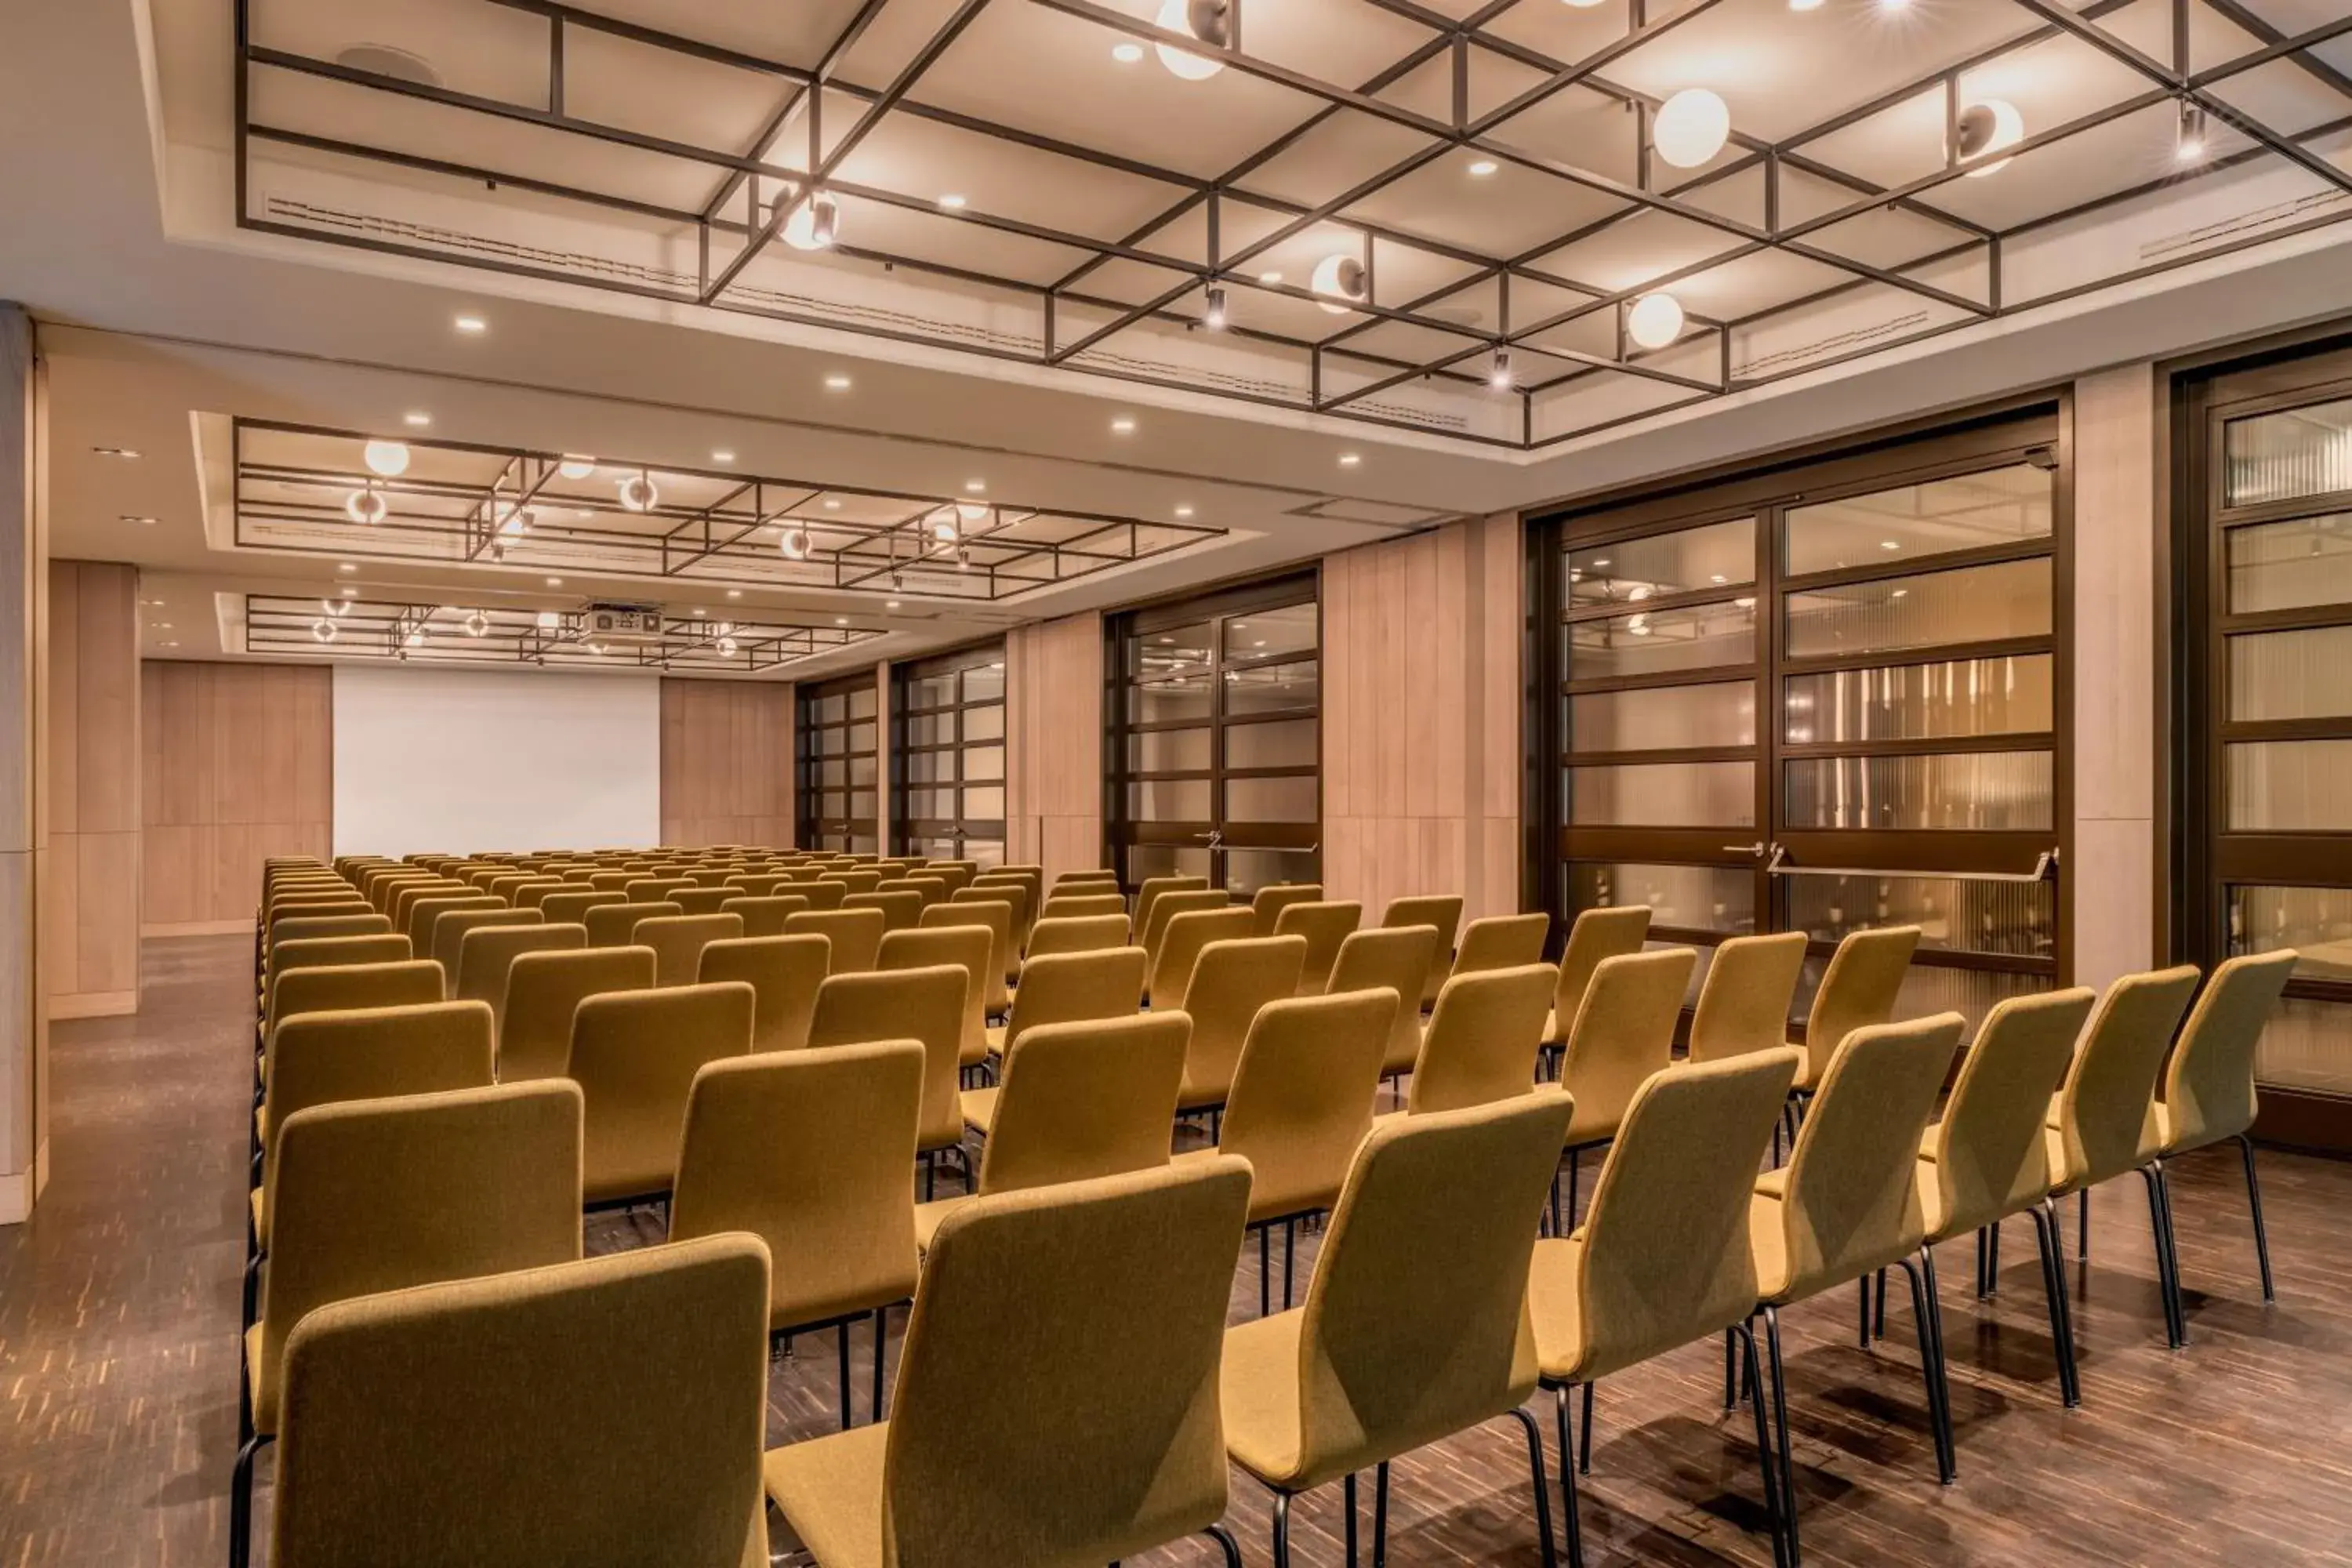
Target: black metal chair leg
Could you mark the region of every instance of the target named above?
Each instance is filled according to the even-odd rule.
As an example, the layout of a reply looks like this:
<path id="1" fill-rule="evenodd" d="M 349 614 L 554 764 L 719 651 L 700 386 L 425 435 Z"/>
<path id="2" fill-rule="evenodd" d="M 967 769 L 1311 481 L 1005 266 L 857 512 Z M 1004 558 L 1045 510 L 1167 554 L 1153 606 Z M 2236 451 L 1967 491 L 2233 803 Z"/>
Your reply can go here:
<path id="1" fill-rule="evenodd" d="M 853 1426 L 851 1365 L 848 1323 L 845 1320 L 837 1326 L 837 1384 L 839 1396 L 841 1430 L 848 1430 Z"/>
<path id="2" fill-rule="evenodd" d="M 1579 1208 L 1580 1165 L 1580 1151 L 1571 1151 L 1569 1157 L 1569 1168 L 1567 1217 L 1567 1229 L 1559 1233 L 1563 1236 L 1571 1235 L 1576 1226 Z"/>
<path id="3" fill-rule="evenodd" d="M 1986 1227 L 1979 1227 L 1975 1234 L 1976 1271 L 1975 1278 L 1975 1293 L 1978 1300 L 1982 1300 L 1988 1296 L 1988 1231 Z"/>
<path id="4" fill-rule="evenodd" d="M 1727 1412 L 1737 1407 L 1740 1394 L 1740 1367 L 1738 1348 L 1738 1334 L 1736 1330 L 1727 1330 L 1725 1333 L 1725 1357 L 1724 1407 Z"/>
<path id="5" fill-rule="evenodd" d="M 2089 1259 L 2090 1212 L 2089 1190 L 2085 1185 L 2078 1194 L 2078 1258 L 2086 1267 Z"/>
<path id="6" fill-rule="evenodd" d="M 1876 1271 L 1875 1285 L 1875 1303 L 1874 1318 L 1874 1334 L 1875 1338 L 1884 1339 L 1885 1332 L 1885 1322 L 1887 1294 L 1887 1269 L 1882 1268 Z"/>
<path id="7" fill-rule="evenodd" d="M 872 1371 L 871 1401 L 872 1420 L 877 1424 L 883 1420 L 886 1392 L 885 1368 L 887 1338 L 887 1306 L 876 1308 L 873 1314 L 874 1332 L 874 1363 Z"/>
<path id="8" fill-rule="evenodd" d="M 1521 1426 L 1528 1443 L 1537 1522 L 1540 1543 L 1540 1561 L 1544 1568 L 1557 1568 L 1557 1557 L 1544 1468 L 1544 1460 L 1539 1423 L 1523 1408 L 1514 1408 L 1507 1414 Z M 1567 1461 L 1563 1450 L 1563 1468 Z"/>
<path id="9" fill-rule="evenodd" d="M 1872 1342 L 1872 1279 L 1866 1273 L 1857 1280 L 1859 1303 L 1858 1346 L 1868 1350 Z"/>
<path id="10" fill-rule="evenodd" d="M 1343 1534 L 1348 1568 L 1359 1568 L 1358 1531 L 1360 1507 L 1358 1494 L 1357 1473 L 1349 1472 L 1343 1478 L 1343 1501 L 1345 1519 Z"/>
<path id="11" fill-rule="evenodd" d="M 1949 1422 L 1948 1382 L 1937 1340 L 1936 1314 L 1930 1310 L 1924 1276 L 1911 1259 L 1899 1261 L 1910 1282 L 1915 1310 L 1915 1319 L 1923 1366 L 1923 1377 L 1940 1480 L 1948 1486 L 1957 1479 L 1953 1436 Z"/>
<path id="12" fill-rule="evenodd" d="M 1271 1266 L 1270 1225 L 1262 1224 L 1258 1227 L 1260 1274 L 1260 1317 L 1264 1318 L 1271 1315 Z"/>
<path id="13" fill-rule="evenodd" d="M 2178 1331 L 2178 1348 L 2186 1346 L 2188 1340 L 2185 1302 L 2168 1169 L 2164 1161 L 2160 1158 L 2154 1163 L 2155 1188 L 2160 1204 L 2163 1237 L 2163 1257 L 2171 1300 L 2173 1320 Z"/>
<path id="14" fill-rule="evenodd" d="M 2267 1304 L 2276 1300 L 2272 1268 L 2255 1165 L 2254 1148 L 2249 1137 L 2241 1133 L 2236 1140 L 2241 1149 L 2260 1270 L 2263 1296 Z"/>
<path id="15" fill-rule="evenodd" d="M 1570 1568 L 1583 1568 L 1575 1468 L 1571 1460 L 1574 1446 L 1569 1406 L 1570 1390 L 1565 1387 L 1555 1388 L 1555 1400 L 1564 1526 Z"/>
<path id="16" fill-rule="evenodd" d="M 1769 1529 L 1772 1542 L 1775 1568 L 1790 1568 L 1784 1533 L 1777 1458 L 1771 1439 L 1765 1404 L 1759 1397 L 1752 1402 L 1758 1455 Z M 1742 1371 L 1752 1385 L 1760 1382 L 1752 1319 L 1748 1324 L 1727 1331 L 1727 1343 L 1736 1342 L 1739 1350 Z"/>
<path id="17" fill-rule="evenodd" d="M 1789 1563 L 1794 1565 L 1801 1558 L 1799 1507 L 1794 1481 L 1792 1447 L 1786 1406 L 1784 1364 L 1775 1307 L 1767 1306 L 1761 1310 L 1765 1324 L 1773 1421 L 1776 1443 Z M 1758 1404 L 1763 1403 L 1764 1390 L 1758 1388 Z"/>
<path id="18" fill-rule="evenodd" d="M 255 1457 L 261 1446 L 270 1440 L 266 1436 L 249 1435 L 238 1448 L 233 1464 L 229 1527 L 229 1568 L 246 1568 L 250 1557 L 253 1504 L 252 1490 Z"/>
<path id="19" fill-rule="evenodd" d="M 1591 1470 L 1591 1455 L 1594 1417 L 1594 1398 L 1595 1382 L 1587 1381 L 1581 1387 L 1581 1409 L 1580 1415 L 1578 1469 L 1580 1474 L 1589 1475 Z"/>
<path id="20" fill-rule="evenodd" d="M 2168 1348 L 2179 1350 L 2185 1344 L 2185 1331 L 2178 1314 L 2174 1292 L 2175 1277 L 2169 1252 L 2165 1196 L 2158 1166 L 2154 1162 L 2139 1170 L 2148 1199 L 2156 1268 Z"/>
<path id="21" fill-rule="evenodd" d="M 1561 1225 L 1562 1207 L 1560 1177 L 1557 1165 L 1552 1174 L 1549 1211 L 1549 1236 L 1563 1237 L 1568 1234 Z"/>
<path id="22" fill-rule="evenodd" d="M 1289 1527 L 1290 1497 L 1288 1493 L 1277 1492 L 1274 1500 L 1272 1527 L 1272 1547 L 1274 1568 L 1290 1568 Z"/>
<path id="23" fill-rule="evenodd" d="M 2034 1227 L 2039 1257 L 2042 1262 L 2047 1306 L 2063 1402 L 2066 1408 L 2076 1408 L 2080 1400 L 2063 1290 L 2063 1262 L 2055 1218 L 2043 1207 L 2037 1206 L 2026 1212 Z"/>
<path id="24" fill-rule="evenodd" d="M 1372 1568 L 1385 1568 L 1385 1554 L 1390 1479 L 1390 1466 L 1386 1460 L 1376 1466 L 1375 1478 L 1374 1520 L 1372 1545 Z M 1538 1466 L 1538 1485 L 1540 1493 L 1542 1481 Z"/>
<path id="25" fill-rule="evenodd" d="M 1210 1525 L 1202 1532 L 1216 1542 L 1222 1551 L 1225 1568 L 1243 1568 L 1243 1560 L 1237 1542 L 1223 1525 Z"/>
<path id="26" fill-rule="evenodd" d="M 1998 1296 L 2000 1264 L 2001 1230 L 2000 1221 L 1987 1227 L 1986 1252 L 1986 1272 L 1982 1293 L 1984 1299 L 1992 1299 Z"/>
<path id="27" fill-rule="evenodd" d="M 1285 1246 L 1283 1288 L 1284 1307 L 1286 1311 L 1292 1308 L 1297 1221 L 1292 1219 L 1285 1221 Z"/>

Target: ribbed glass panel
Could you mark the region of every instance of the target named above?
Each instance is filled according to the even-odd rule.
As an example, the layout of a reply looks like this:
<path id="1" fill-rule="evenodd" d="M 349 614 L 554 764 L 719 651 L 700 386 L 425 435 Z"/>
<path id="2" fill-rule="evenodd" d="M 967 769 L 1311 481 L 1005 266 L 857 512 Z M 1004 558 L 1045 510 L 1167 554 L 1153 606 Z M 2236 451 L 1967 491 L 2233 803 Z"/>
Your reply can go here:
<path id="1" fill-rule="evenodd" d="M 2026 831 L 2050 828 L 2053 819 L 2053 760 L 2048 752 L 2007 752 L 1794 760 L 1784 763 L 1783 820 L 1792 827 L 1828 829 L 1931 829 Z"/>
<path id="2" fill-rule="evenodd" d="M 2230 950 L 2232 954 L 2266 952 L 2292 946 L 2301 954 L 2294 973 L 2300 977 L 2352 983 L 2352 889 L 2259 886 L 2237 886 L 2229 890 Z"/>
<path id="3" fill-rule="evenodd" d="M 2352 627 L 2327 627 L 2236 637 L 2227 639 L 2231 719 L 2240 721 L 2278 720 L 2352 715 Z"/>
<path id="4" fill-rule="evenodd" d="M 2228 506 L 2241 507 L 2352 489 L 2352 398 L 2231 421 L 2225 431 L 2225 494 Z"/>
<path id="5" fill-rule="evenodd" d="M 1636 604 L 1645 599 L 1752 583 L 1756 565 L 1753 519 L 1742 520 L 1570 551 L 1565 563 L 1567 603 L 1575 607 L 1608 603 Z"/>
<path id="6" fill-rule="evenodd" d="M 1784 739 L 1791 745 L 1964 737 L 1995 733 L 2047 731 L 2053 727 L 2053 657 L 2034 655 L 1995 659 L 1965 660 L 1789 677 L 1784 686 Z"/>
<path id="7" fill-rule="evenodd" d="M 1315 652 L 1318 645 L 1318 607 L 1314 603 L 1252 613 L 1224 623 L 1224 658 L 1230 661 L 1275 657 L 1286 653 Z"/>
<path id="8" fill-rule="evenodd" d="M 1754 764 L 1747 762 L 1575 767 L 1567 770 L 1567 821 L 1577 826 L 1708 826 L 1751 827 L 1755 824 Z"/>
<path id="9" fill-rule="evenodd" d="M 1786 599 L 1786 653 L 1792 658 L 1838 657 L 1915 647 L 2049 635 L 2052 628 L 2051 563 L 2045 558 L 1791 594 Z"/>
<path id="10" fill-rule="evenodd" d="M 2352 740 L 2241 743 L 2225 746 L 2228 828 L 2232 831 L 2352 831 Z"/>
<path id="11" fill-rule="evenodd" d="M 1566 867 L 1567 906 L 1571 915 L 1588 909 L 1648 904 L 1654 925 L 1717 931 L 1736 936 L 1755 931 L 1754 875 L 1749 870 L 1708 867 L 1629 863 L 1578 862 Z"/>
<path id="12" fill-rule="evenodd" d="M 1868 565 L 1891 558 L 1909 560 L 2047 537 L 2052 533 L 2053 473 L 2021 463 L 2009 468 L 1926 482 L 1790 510 L 1786 517 L 1785 569 L 1791 575 Z"/>
<path id="13" fill-rule="evenodd" d="M 2016 996 L 2040 994 L 2053 987 L 2045 976 L 1994 971 L 1963 970 L 1914 963 L 1906 974 L 1893 1015 L 1895 1019 L 1919 1018 L 1948 1011 L 1959 1012 L 1968 1022 L 1964 1043 L 1973 1038 L 1987 1015 L 2002 1001 Z M 1811 957 L 1803 965 L 1792 1009 L 1792 1021 L 1801 1024 L 1807 1016 L 1828 961 L 1826 957 Z"/>
<path id="14" fill-rule="evenodd" d="M 2257 1048 L 2255 1074 L 2258 1082 L 2279 1087 L 2317 1090 L 2336 1094 L 2352 1094 L 2352 1005 L 2315 998 L 2286 997 L 2273 1015 Z"/>
<path id="15" fill-rule="evenodd" d="M 1751 745 L 1757 742 L 1755 681 L 1744 681 L 1581 695 L 1568 700 L 1568 743 L 1572 752 L 1591 752 Z"/>
<path id="16" fill-rule="evenodd" d="M 1995 883 L 1948 878 L 1867 876 L 1835 878 L 1798 877 L 1787 879 L 1789 923 L 1818 940 L 1835 942 L 1856 931 L 1906 923 L 1921 927 L 1923 947 L 2014 956 L 2048 957 L 2055 953 L 2055 887 L 2052 882 Z"/>
<path id="17" fill-rule="evenodd" d="M 1247 715 L 1317 706 L 1319 699 L 1319 668 L 1316 660 L 1305 660 L 1265 668 L 1235 669 L 1226 671 L 1225 710 L 1228 716 Z"/>
<path id="18" fill-rule="evenodd" d="M 1223 730 L 1227 767 L 1234 769 L 1248 769 L 1318 765 L 1319 759 L 1318 723 L 1311 719 L 1265 723 L 1233 724 Z"/>
<path id="19" fill-rule="evenodd" d="M 1753 598 L 1742 598 L 1723 603 L 1654 613 L 1641 612 L 1574 624 L 1565 628 L 1568 679 L 1582 680 L 1656 674 L 1685 669 L 1753 663 L 1757 657 L 1757 621 Z"/>
<path id="20" fill-rule="evenodd" d="M 1128 737 L 1130 771 L 1141 773 L 1206 772 L 1211 766 L 1211 730 L 1202 728 L 1133 733 Z"/>
<path id="21" fill-rule="evenodd" d="M 1229 780 L 1225 784 L 1225 821 L 1243 823 L 1294 823 L 1317 821 L 1319 810 L 1318 780 L 1313 776 Z"/>
<path id="22" fill-rule="evenodd" d="M 2273 610 L 2320 606 L 2352 602 L 2352 512 L 2231 529 L 2225 533 L 2229 613 L 2241 615 Z"/>

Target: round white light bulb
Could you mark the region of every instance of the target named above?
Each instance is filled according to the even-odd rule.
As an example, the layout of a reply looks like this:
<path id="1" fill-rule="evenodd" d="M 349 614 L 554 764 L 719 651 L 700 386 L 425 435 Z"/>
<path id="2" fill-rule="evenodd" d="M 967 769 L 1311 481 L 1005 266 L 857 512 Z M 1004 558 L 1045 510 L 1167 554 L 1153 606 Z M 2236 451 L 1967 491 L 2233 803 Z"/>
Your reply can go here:
<path id="1" fill-rule="evenodd" d="M 1194 81 L 1211 79 L 1224 68 L 1223 60 L 1202 57 L 1160 42 L 1154 48 L 1163 67 L 1181 79 Z M 1164 29 L 1196 36 L 1191 24 L 1189 0 L 1164 0 L 1154 18 L 1156 25 Z"/>
<path id="2" fill-rule="evenodd" d="M 477 610 L 469 614 L 463 623 L 464 629 L 469 637 L 478 638 L 487 635 L 490 626 L 488 619 L 483 612 Z"/>
<path id="3" fill-rule="evenodd" d="M 805 530 L 795 527 L 785 531 L 780 541 L 780 551 L 786 558 L 795 561 L 805 560 L 810 552 L 811 542 Z"/>
<path id="4" fill-rule="evenodd" d="M 321 619 L 313 623 L 311 633 L 315 640 L 322 644 L 330 644 L 336 640 L 340 630 L 331 619 Z"/>
<path id="5" fill-rule="evenodd" d="M 1636 300 L 1628 313 L 1627 329 L 1630 337 L 1641 347 L 1654 350 L 1665 348 L 1677 341 L 1685 324 L 1685 312 L 1678 300 L 1669 293 L 1660 291 L 1646 294 Z"/>
<path id="6" fill-rule="evenodd" d="M 373 525 L 382 521 L 388 512 L 388 502 L 371 486 L 366 489 L 351 492 L 346 500 L 344 510 L 352 520 L 363 525 Z"/>
<path id="7" fill-rule="evenodd" d="M 2012 160 L 2004 156 L 1982 163 L 1989 156 L 2022 141 L 2026 133 L 2021 113 L 2014 105 L 2005 100 L 1994 99 L 1972 104 L 1963 110 L 1961 120 L 1963 146 L 1958 160 L 1970 165 L 1966 177 L 1976 178 L 1989 176 L 2008 166 Z M 1982 139 L 1977 146 L 1969 147 L 1972 116 L 1980 123 L 1984 116 L 1990 119 L 1989 132 L 1977 132 Z"/>
<path id="8" fill-rule="evenodd" d="M 558 473 L 567 479 L 578 480 L 591 477 L 595 471 L 595 461 L 592 457 L 566 454 L 558 464 Z"/>
<path id="9" fill-rule="evenodd" d="M 387 440 L 371 440 L 364 445 L 363 457 L 367 468 L 375 474 L 386 478 L 397 477 L 406 471 L 410 462 L 410 449 L 405 443 Z"/>
<path id="10" fill-rule="evenodd" d="M 1694 88 L 1675 93 L 1658 110 L 1652 125 L 1653 143 L 1659 155 L 1678 168 L 1696 168 L 1715 157 L 1727 144 L 1730 131 L 1730 115 L 1724 100 L 1709 89 Z"/>
<path id="11" fill-rule="evenodd" d="M 1366 297 L 1366 279 L 1362 262 L 1356 256 L 1335 253 L 1318 261 L 1310 278 L 1310 288 L 1316 293 L 1360 304 Z M 1328 314 L 1347 314 L 1349 306 L 1318 300 L 1318 307 Z"/>
<path id="12" fill-rule="evenodd" d="M 647 474 L 630 475 L 621 481 L 618 488 L 618 498 L 624 508 L 630 511 L 642 513 L 649 510 L 658 502 L 659 491 Z"/>

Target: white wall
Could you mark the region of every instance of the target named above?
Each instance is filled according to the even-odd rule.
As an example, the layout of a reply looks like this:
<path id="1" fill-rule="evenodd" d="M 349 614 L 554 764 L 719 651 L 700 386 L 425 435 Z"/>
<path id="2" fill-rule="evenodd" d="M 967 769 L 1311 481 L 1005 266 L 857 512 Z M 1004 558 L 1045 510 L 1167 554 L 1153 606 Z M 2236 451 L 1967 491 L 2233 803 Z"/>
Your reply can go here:
<path id="1" fill-rule="evenodd" d="M 339 664 L 334 670 L 334 852 L 383 854 L 653 845 L 660 833 L 660 689 L 658 677 Z"/>

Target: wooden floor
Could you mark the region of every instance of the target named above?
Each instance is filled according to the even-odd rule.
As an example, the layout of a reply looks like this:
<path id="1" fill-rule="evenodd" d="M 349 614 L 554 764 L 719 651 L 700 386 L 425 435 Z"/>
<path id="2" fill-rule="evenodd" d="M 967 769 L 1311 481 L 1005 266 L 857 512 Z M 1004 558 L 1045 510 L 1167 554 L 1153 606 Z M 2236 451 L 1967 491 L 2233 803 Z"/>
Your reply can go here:
<path id="1" fill-rule="evenodd" d="M 1886 1343 L 1857 1349 L 1853 1297 L 1840 1292 L 1787 1316 L 1805 1559 L 1812 1564 L 2352 1563 L 2352 1166 L 2273 1153 L 2263 1164 L 2281 1300 L 2261 1305 L 2235 1161 L 2209 1155 L 2180 1167 L 2176 1193 L 2193 1342 L 2184 1353 L 2164 1350 L 2138 1184 L 2116 1184 L 2095 1202 L 2092 1266 L 2075 1273 L 2085 1405 L 2060 1408 L 2029 1226 L 2013 1227 L 1997 1300 L 1973 1300 L 1968 1247 L 1949 1247 L 1941 1266 L 1961 1477 L 1949 1489 L 1936 1485 L 1907 1304 L 1893 1302 Z M 0 1568 L 223 1563 L 235 1415 L 249 992 L 245 940 L 209 937 L 148 943 L 146 1009 L 138 1018 L 58 1026 L 51 1184 L 35 1221 L 0 1231 Z M 1769 1564 L 1747 1415 L 1721 1412 L 1719 1349 L 1706 1344 L 1612 1381 L 1599 1391 L 1597 1438 L 1581 1514 L 1591 1563 Z M 1517 1428 L 1499 1423 L 1398 1465 L 1389 1561 L 1393 1564 L 1537 1563 L 1538 1550 Z M 835 1354 L 829 1336 L 805 1341 L 772 1378 L 770 1441 L 818 1435 L 835 1425 Z M 1301 1565 L 1340 1563 L 1337 1488 L 1299 1505 Z M 1230 1520 L 1254 1568 L 1269 1561 L 1264 1492 L 1237 1476 Z M 655 1237 L 651 1215 L 599 1219 L 590 1245 L 606 1251 Z M 1236 1320 L 1256 1310 L 1255 1247 L 1234 1286 Z M 1217 1563 L 1203 1542 L 1152 1555 L 1155 1566 Z M 862 1420 L 870 1342 L 854 1336 Z"/>

